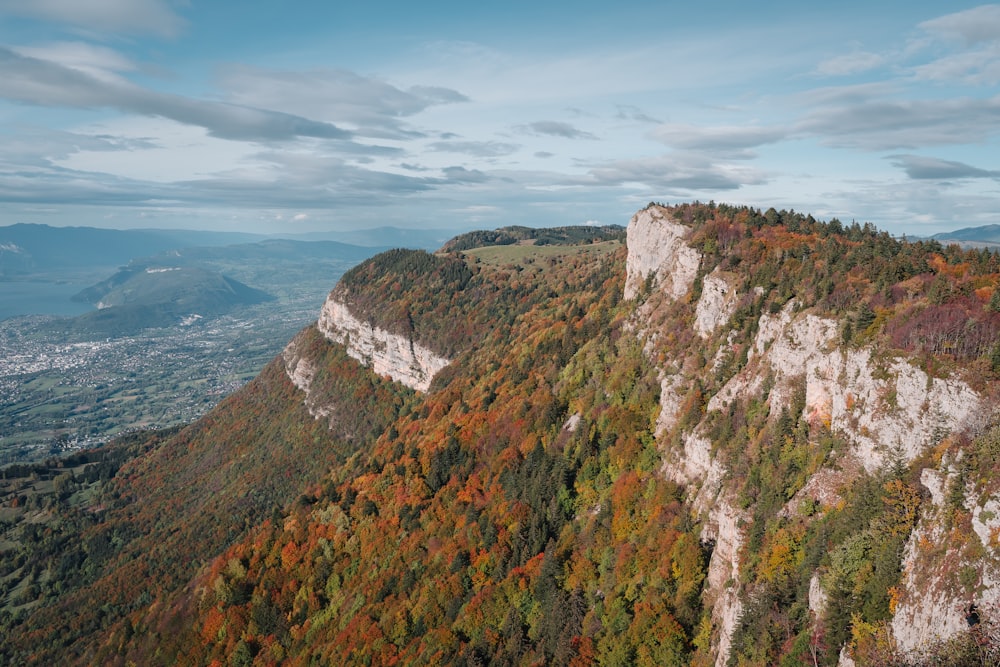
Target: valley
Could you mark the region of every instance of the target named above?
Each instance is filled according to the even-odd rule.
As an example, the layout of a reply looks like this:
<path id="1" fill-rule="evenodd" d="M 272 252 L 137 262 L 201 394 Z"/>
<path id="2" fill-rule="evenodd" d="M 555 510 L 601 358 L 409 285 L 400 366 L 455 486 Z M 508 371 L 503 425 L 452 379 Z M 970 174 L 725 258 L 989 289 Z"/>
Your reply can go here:
<path id="1" fill-rule="evenodd" d="M 73 314 L 77 317 L 46 315 L 20 316 L 0 320 L 0 465 L 33 461 L 103 444 L 115 435 L 191 422 L 259 373 L 297 331 L 314 320 L 330 286 L 351 266 L 380 250 L 328 241 L 299 241 L 274 239 L 261 242 L 167 250 L 147 258 L 136 258 L 110 279 L 99 282 L 94 268 L 85 273 L 48 267 L 34 278 L 52 281 L 75 275 L 74 291 L 98 300 L 109 293 L 121 299 L 147 298 L 137 308 L 127 304 L 99 310 L 68 299 L 68 290 L 54 290 L 52 303 L 36 294 L 31 304 L 42 312 Z M 241 282 L 243 290 L 259 295 L 262 288 L 267 297 L 226 303 L 215 298 L 226 278 Z M 130 275 L 156 279 L 124 295 L 123 289 L 136 282 Z M 12 310 L 21 295 L 4 293 Z M 86 275 L 95 287 L 76 288 Z M 178 282 L 176 277 L 193 272 L 196 279 Z M 175 271 L 160 271 L 164 267 L 184 267 Z"/>
<path id="2" fill-rule="evenodd" d="M 33 460 L 102 444 L 117 434 L 190 422 L 256 375 L 292 335 L 314 317 L 315 308 L 291 303 L 280 309 L 259 306 L 191 325 L 148 330 L 138 335 L 91 341 L 54 343 L 40 318 L 19 318 L 0 322 L 0 464 Z"/>

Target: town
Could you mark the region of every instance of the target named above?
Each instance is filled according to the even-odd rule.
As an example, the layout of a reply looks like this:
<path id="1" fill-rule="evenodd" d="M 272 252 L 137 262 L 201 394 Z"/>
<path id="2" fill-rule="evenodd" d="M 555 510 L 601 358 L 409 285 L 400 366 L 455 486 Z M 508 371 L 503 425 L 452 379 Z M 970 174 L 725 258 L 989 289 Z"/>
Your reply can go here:
<path id="1" fill-rule="evenodd" d="M 316 316 L 313 301 L 302 300 L 285 306 L 277 316 L 273 307 L 254 307 L 208 321 L 191 318 L 171 328 L 146 330 L 143 335 L 81 342 L 58 342 L 43 334 L 47 317 L 22 317 L 0 321 L 0 464 L 38 460 L 51 455 L 101 445 L 115 435 L 143 429 L 163 428 L 192 421 L 206 412 L 222 398 L 252 379 L 298 330 Z"/>

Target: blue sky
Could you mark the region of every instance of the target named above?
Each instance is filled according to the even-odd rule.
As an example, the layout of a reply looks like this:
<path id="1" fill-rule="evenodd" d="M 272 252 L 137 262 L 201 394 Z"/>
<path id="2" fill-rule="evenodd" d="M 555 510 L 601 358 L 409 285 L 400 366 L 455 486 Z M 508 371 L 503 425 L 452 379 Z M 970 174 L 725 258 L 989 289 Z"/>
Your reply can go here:
<path id="1" fill-rule="evenodd" d="M 1000 221 L 1000 4 L 842 1 L 823 8 L 800 2 L 641 2 L 370 2 L 366 3 L 197 0 L 0 0 L 0 225 L 20 222 L 129 228 L 176 227 L 265 232 L 340 230 L 368 227 L 487 228 L 510 224 L 626 223 L 633 212 L 650 201 L 673 203 L 698 199 L 804 211 L 822 219 L 865 220 L 896 234 L 919 235 Z"/>

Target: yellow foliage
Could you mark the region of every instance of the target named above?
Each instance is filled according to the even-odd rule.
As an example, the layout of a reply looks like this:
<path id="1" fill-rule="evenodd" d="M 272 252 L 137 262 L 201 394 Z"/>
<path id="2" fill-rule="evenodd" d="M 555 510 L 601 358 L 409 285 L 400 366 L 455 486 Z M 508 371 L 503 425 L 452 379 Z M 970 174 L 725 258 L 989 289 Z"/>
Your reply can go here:
<path id="1" fill-rule="evenodd" d="M 901 598 L 902 590 L 897 586 L 892 586 L 888 588 L 889 600 L 889 610 L 891 614 L 895 614 Z"/>
<path id="2" fill-rule="evenodd" d="M 863 667 L 888 664 L 897 653 L 895 640 L 890 627 L 886 621 L 871 623 L 864 621 L 859 613 L 855 612 L 852 616 L 851 629 L 850 652 L 859 667 Z"/>

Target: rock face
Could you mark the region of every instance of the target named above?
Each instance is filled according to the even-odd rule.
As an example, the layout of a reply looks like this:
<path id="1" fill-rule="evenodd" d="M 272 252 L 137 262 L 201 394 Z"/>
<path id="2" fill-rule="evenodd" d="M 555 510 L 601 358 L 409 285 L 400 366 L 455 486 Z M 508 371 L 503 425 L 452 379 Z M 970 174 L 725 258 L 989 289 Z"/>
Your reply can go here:
<path id="1" fill-rule="evenodd" d="M 789 403 L 792 383 L 805 379 L 807 417 L 825 422 L 832 431 L 845 435 L 852 445 L 852 451 L 871 474 L 897 459 L 907 464 L 940 439 L 941 434 L 959 430 L 980 414 L 983 399 L 964 382 L 930 377 L 923 371 L 902 360 L 873 358 L 874 352 L 868 348 L 844 350 L 837 346 L 838 322 L 806 313 L 795 313 L 796 302 L 792 301 L 778 314 L 761 316 L 751 355 L 752 362 L 709 401 L 709 409 L 717 410 L 740 394 L 760 390 L 768 369 L 773 372 L 776 385 L 772 390 L 772 407 Z"/>
<path id="2" fill-rule="evenodd" d="M 735 287 L 723 273 L 717 269 L 704 278 L 702 292 L 696 308 L 694 327 L 701 337 L 707 337 L 730 319 L 737 306 L 738 293 Z"/>
<path id="3" fill-rule="evenodd" d="M 675 299 L 683 297 L 691 287 L 696 276 L 701 258 L 700 253 L 686 244 L 685 240 L 690 233 L 690 229 L 672 219 L 664 208 L 651 206 L 633 215 L 627 230 L 627 274 L 624 295 L 625 299 L 633 299 L 639 294 L 651 274 L 658 285 Z"/>
<path id="4" fill-rule="evenodd" d="M 301 334 L 291 340 L 282 352 L 282 359 L 284 363 L 286 374 L 295 386 L 305 394 L 304 404 L 311 415 L 317 419 L 332 419 L 333 411 L 329 406 L 322 404 L 312 390 L 317 368 L 314 362 L 303 353 L 300 343 Z"/>
<path id="5" fill-rule="evenodd" d="M 961 480 L 955 467 L 961 462 L 945 460 L 938 468 L 922 469 L 920 481 L 930 494 L 930 501 L 924 505 L 918 525 L 909 537 L 904 554 L 900 601 L 892 622 L 893 633 L 900 650 L 916 655 L 935 641 L 948 638 L 968 629 L 967 613 L 971 603 L 982 609 L 996 610 L 1000 604 L 1000 495 L 985 491 L 972 482 L 967 483 L 961 495 L 961 506 L 956 508 L 955 482 Z M 945 530 L 950 517 L 953 530 Z M 956 517 L 955 509 L 964 512 Z"/>
<path id="6" fill-rule="evenodd" d="M 739 589 L 741 558 L 752 513 L 741 509 L 724 465 L 714 454 L 706 423 L 740 397 L 764 395 L 772 415 L 792 406 L 797 392 L 806 391 L 803 418 L 831 429 L 849 448 L 821 466 L 782 510 L 784 517 L 792 516 L 806 496 L 825 509 L 839 502 L 838 491 L 865 472 L 875 474 L 893 464 L 909 464 L 939 444 L 946 434 L 962 432 L 980 417 L 987 401 L 960 379 L 932 377 L 906 359 L 887 356 L 870 347 L 841 346 L 839 321 L 809 311 L 793 298 L 778 311 L 761 314 L 744 364 L 713 396 L 706 396 L 704 420 L 665 440 L 678 425 L 689 388 L 697 382 L 700 364 L 682 357 L 659 341 L 672 339 L 670 327 L 687 326 L 717 354 L 708 367 L 717 372 L 722 351 L 733 347 L 735 333 L 727 326 L 742 298 L 735 279 L 716 268 L 703 276 L 701 292 L 688 323 L 655 320 L 656 299 L 685 303 L 702 268 L 702 255 L 686 243 L 692 232 L 661 207 L 651 206 L 636 214 L 629 225 L 625 299 L 643 298 L 628 329 L 640 338 L 646 353 L 659 369 L 661 387 L 660 412 L 655 429 L 664 455 L 663 475 L 687 487 L 688 496 L 702 521 L 702 540 L 713 547 L 703 601 L 712 611 L 715 665 L 725 665 L 742 606 Z M 914 649 L 933 639 L 951 635 L 966 626 L 963 611 L 974 596 L 953 594 L 954 588 L 940 579 L 940 562 L 923 557 L 920 545 L 942 539 L 938 522 L 928 513 L 912 534 L 906 552 L 903 596 L 892 625 L 901 648 Z M 973 535 L 988 552 L 997 552 L 1000 535 L 1000 498 L 981 498 L 966 503 Z M 979 601 L 1000 601 L 1000 570 L 978 568 Z M 948 489 L 947 472 L 926 471 L 924 478 L 935 503 L 940 504 Z M 809 592 L 810 608 L 821 614 L 828 598 L 815 574 Z M 762 294 L 757 287 L 747 286 L 747 299 Z M 851 659 L 844 651 L 843 664 Z"/>
<path id="7" fill-rule="evenodd" d="M 435 374 L 451 362 L 447 359 L 436 355 L 432 351 L 409 339 L 357 319 L 346 306 L 332 298 L 328 298 L 322 309 L 318 322 L 318 328 L 329 340 L 344 345 L 349 355 L 369 367 L 377 374 L 386 375 L 417 391 L 427 391 Z"/>

